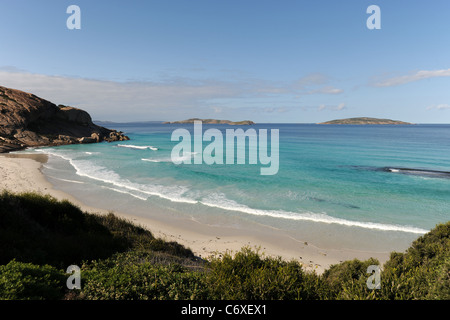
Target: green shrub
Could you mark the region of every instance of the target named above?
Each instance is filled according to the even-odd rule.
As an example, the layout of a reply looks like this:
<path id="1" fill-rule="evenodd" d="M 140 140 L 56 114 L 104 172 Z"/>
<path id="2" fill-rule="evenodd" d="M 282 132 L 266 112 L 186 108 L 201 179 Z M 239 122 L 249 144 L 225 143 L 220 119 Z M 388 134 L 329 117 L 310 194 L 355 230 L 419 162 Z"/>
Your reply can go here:
<path id="1" fill-rule="evenodd" d="M 65 268 L 72 264 L 78 264 L 85 260 L 106 258 L 117 252 L 122 252 L 132 249 L 143 249 L 166 252 L 179 256 L 193 258 L 192 251 L 175 242 L 166 242 L 160 239 L 155 239 L 150 231 L 135 225 L 124 219 L 119 218 L 111 213 L 107 215 L 96 215 L 83 212 L 76 206 L 67 201 L 60 201 L 48 195 L 42 195 L 35 193 L 12 194 L 5 192 L 0 195 L 0 260 L 0 264 L 6 264 L 12 259 L 39 264 L 49 264 L 59 268 Z"/>
<path id="2" fill-rule="evenodd" d="M 382 289 L 383 297 L 387 299 L 450 299 L 450 222 L 438 225 L 432 230 L 414 241 L 409 249 L 404 253 L 391 253 L 390 259 L 386 262 L 382 276 Z"/>
<path id="3" fill-rule="evenodd" d="M 93 261 L 83 265 L 81 269 L 82 279 L 82 289 L 78 297 L 79 299 L 108 300 L 128 300 L 132 299 L 167 300 L 180 299 L 184 300 L 191 299 L 206 299 L 202 273 L 190 271 L 178 263 L 158 264 L 151 263 L 154 257 L 152 253 L 144 252 L 128 252 L 114 255 L 114 256 L 105 260 Z"/>
<path id="4" fill-rule="evenodd" d="M 29 263 L 24 263 L 13 260 L 6 265 L 0 265 L 0 299 L 7 300 L 19 300 L 23 299 L 30 300 L 53 299 L 60 299 L 63 297 L 67 279 L 64 272 L 48 265 L 40 266 Z"/>
<path id="5" fill-rule="evenodd" d="M 372 259 L 362 262 L 358 260 L 347 261 L 330 267 L 322 276 L 323 285 L 322 298 L 327 299 L 373 299 L 396 300 L 429 299 L 441 299 L 446 300 L 450 299 L 450 222 L 438 225 L 432 230 L 414 241 L 409 249 L 404 253 L 392 252 L 388 261 L 384 264 L 381 274 L 381 290 L 369 290 L 366 283 L 367 277 L 366 270 L 369 265 L 379 263 Z"/>
<path id="6" fill-rule="evenodd" d="M 349 261 L 345 261 L 339 264 L 332 265 L 329 269 L 325 270 L 321 278 L 322 282 L 322 288 L 321 297 L 324 299 L 365 299 L 372 298 L 375 291 L 367 288 L 367 280 L 370 275 L 366 272 L 370 265 L 379 265 L 379 261 L 372 258 L 365 261 L 361 261 L 357 259 Z"/>
<path id="7" fill-rule="evenodd" d="M 224 254 L 223 258 L 213 258 L 207 268 L 207 283 L 210 293 L 210 299 L 229 299 L 233 300 L 237 299 L 248 300 L 260 299 L 264 300 L 281 299 L 312 299 L 317 298 L 317 294 L 315 290 L 314 284 L 317 280 L 316 274 L 308 274 L 304 272 L 300 263 L 294 261 L 288 262 L 281 260 L 281 258 L 264 258 L 257 251 L 253 251 L 249 248 L 244 248 L 233 256 L 229 253 Z"/>
<path id="8" fill-rule="evenodd" d="M 125 243 L 128 248 L 135 250 L 144 250 L 164 252 L 180 257 L 193 258 L 194 256 L 193 252 L 189 249 L 178 243 L 173 241 L 170 242 L 154 237 L 150 231 L 142 227 L 137 226 L 130 221 L 116 216 L 112 212 L 107 215 L 96 215 L 95 217 L 100 224 L 105 227 L 117 238 L 121 240 L 121 242 Z"/>
<path id="9" fill-rule="evenodd" d="M 16 195 L 6 193 L 0 194 L 0 244 L 0 264 L 4 264 L 15 258 L 20 261 L 38 264 L 48 264 L 63 269 L 72 264 L 76 264 L 85 259 L 90 259 L 106 257 L 117 251 L 127 250 L 128 244 L 116 237 L 104 226 L 99 223 L 95 215 L 85 213 L 67 201 L 59 201 L 49 196 L 44 196 L 33 193 L 27 193 Z"/>
<path id="10" fill-rule="evenodd" d="M 99 215 L 85 213 L 67 201 L 58 201 L 52 197 L 31 193 L 16 195 L 5 192 L 0 195 L 0 299 L 231 299 L 260 300 L 282 299 L 450 299 L 450 222 L 438 225 L 428 233 L 417 239 L 405 253 L 393 252 L 381 271 L 381 290 L 371 290 L 367 289 L 367 266 L 380 264 L 375 259 L 346 261 L 332 266 L 320 276 L 304 271 L 299 262 L 267 257 L 249 248 L 244 248 L 233 256 L 229 253 L 203 261 L 194 257 L 192 251 L 177 243 L 154 238 L 150 231 L 111 214 Z M 68 276 L 61 270 L 72 264 L 81 265 L 82 289 L 67 293 L 65 282 Z"/>

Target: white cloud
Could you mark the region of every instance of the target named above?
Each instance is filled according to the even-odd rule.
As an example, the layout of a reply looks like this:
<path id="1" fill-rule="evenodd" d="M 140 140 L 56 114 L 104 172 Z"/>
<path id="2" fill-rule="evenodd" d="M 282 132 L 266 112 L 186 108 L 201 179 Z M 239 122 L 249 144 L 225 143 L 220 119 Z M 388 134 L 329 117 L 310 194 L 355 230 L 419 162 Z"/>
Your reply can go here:
<path id="1" fill-rule="evenodd" d="M 336 108 L 336 110 L 340 111 L 346 109 L 346 107 L 345 103 L 343 103 L 339 104 Z"/>
<path id="2" fill-rule="evenodd" d="M 317 110 L 320 111 L 326 110 L 337 111 L 341 111 L 345 109 L 346 109 L 346 107 L 345 103 L 340 103 L 340 104 L 336 106 L 334 105 L 328 105 L 322 104 L 317 107 Z"/>
<path id="3" fill-rule="evenodd" d="M 450 69 L 442 69 L 440 70 L 423 70 L 412 74 L 396 77 L 390 78 L 373 84 L 378 87 L 387 87 L 400 85 L 405 84 L 411 82 L 432 78 L 439 77 L 450 77 Z"/>
<path id="4" fill-rule="evenodd" d="M 302 77 L 302 78 L 296 81 L 295 85 L 300 88 L 302 88 L 306 86 L 317 85 L 325 84 L 325 83 L 329 82 L 329 77 L 321 73 L 312 73 Z"/>
<path id="5" fill-rule="evenodd" d="M 437 105 L 428 106 L 427 109 L 427 110 L 438 109 L 436 110 L 441 110 L 450 109 L 450 104 L 439 104 Z"/>
<path id="6" fill-rule="evenodd" d="M 281 101 L 288 105 L 295 105 L 293 95 L 302 96 L 313 93 L 322 94 L 337 94 L 343 91 L 330 86 L 315 88 L 322 85 L 327 80 L 326 76 L 319 74 L 313 74 L 304 78 L 303 83 L 313 87 L 295 89 L 291 83 L 274 82 L 258 79 L 238 79 L 232 82 L 212 80 L 199 80 L 187 78 L 170 78 L 164 81 L 144 81 L 122 82 L 71 77 L 35 74 L 9 67 L 0 69 L 0 85 L 32 93 L 53 103 L 74 106 L 85 110 L 90 113 L 94 120 L 129 121 L 142 120 L 178 120 L 183 118 L 200 117 L 213 117 L 218 114 L 222 116 L 241 115 L 240 111 L 248 111 L 263 116 L 282 114 L 292 111 L 294 107 L 282 107 L 272 106 L 274 101 Z M 331 110 L 340 110 L 344 107 L 329 106 L 324 108 Z M 258 107 L 245 107 L 257 103 Z"/>
<path id="7" fill-rule="evenodd" d="M 330 78 L 322 73 L 312 73 L 305 76 L 294 82 L 292 86 L 292 90 L 298 93 L 303 94 L 339 94 L 345 91 L 344 90 L 336 88 L 330 85 L 324 85 L 330 83 Z"/>
<path id="8" fill-rule="evenodd" d="M 169 82 L 128 82 L 124 83 L 118 82 L 44 75 L 21 72 L 0 71 L 0 85 L 29 92 L 57 104 L 69 105 L 81 108 L 89 112 L 94 119 L 133 121 L 137 119 L 147 120 L 164 120 L 170 118 L 188 116 L 198 109 L 207 108 L 206 104 L 211 99 L 241 97 L 247 90 L 234 83 L 209 81 L 195 82 L 184 79 L 176 79 Z"/>
<path id="9" fill-rule="evenodd" d="M 344 92 L 344 90 L 340 89 L 330 86 L 327 86 L 307 92 L 307 94 L 339 94 Z"/>

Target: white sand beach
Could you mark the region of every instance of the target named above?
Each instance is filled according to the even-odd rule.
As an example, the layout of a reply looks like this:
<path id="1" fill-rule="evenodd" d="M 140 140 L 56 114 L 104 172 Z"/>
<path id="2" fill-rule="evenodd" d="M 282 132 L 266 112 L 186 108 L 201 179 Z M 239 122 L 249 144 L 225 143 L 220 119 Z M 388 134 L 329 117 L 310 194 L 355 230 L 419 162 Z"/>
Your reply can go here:
<path id="1" fill-rule="evenodd" d="M 220 254 L 228 251 L 233 253 L 238 251 L 245 246 L 258 249 L 267 256 L 280 256 L 286 260 L 294 259 L 300 261 L 304 266 L 306 270 L 313 270 L 320 274 L 331 265 L 339 262 L 356 258 L 363 260 L 372 257 L 377 258 L 383 264 L 389 257 L 389 252 L 377 252 L 349 250 L 345 249 L 341 250 L 319 247 L 307 239 L 298 240 L 275 231 L 271 232 L 270 228 L 249 231 L 230 228 L 206 225 L 189 219 L 159 219 L 160 215 L 156 214 L 145 218 L 129 212 L 115 212 L 114 213 L 148 229 L 157 237 L 170 241 L 175 241 L 189 248 L 198 256 L 206 258 L 214 254 Z M 109 208 L 95 208 L 85 205 L 78 199 L 71 195 L 56 189 L 45 177 L 40 170 L 42 166 L 48 159 L 45 154 L 2 154 L 0 158 L 0 191 L 5 190 L 15 193 L 33 191 L 50 195 L 60 200 L 66 199 L 77 205 L 84 211 L 103 214 L 110 212 Z"/>

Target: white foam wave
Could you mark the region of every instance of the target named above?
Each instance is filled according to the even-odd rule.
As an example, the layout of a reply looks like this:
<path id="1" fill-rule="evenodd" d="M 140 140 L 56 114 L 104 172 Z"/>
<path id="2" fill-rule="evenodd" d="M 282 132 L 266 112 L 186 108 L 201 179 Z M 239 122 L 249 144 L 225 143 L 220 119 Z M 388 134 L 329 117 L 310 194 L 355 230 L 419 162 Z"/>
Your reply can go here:
<path id="1" fill-rule="evenodd" d="M 352 227 L 357 227 L 369 229 L 373 229 L 387 231 L 395 231 L 419 234 L 423 234 L 429 231 L 423 229 L 410 226 L 405 226 L 368 222 L 353 221 L 334 217 L 323 214 L 308 212 L 299 213 L 297 212 L 292 212 L 281 210 L 269 210 L 255 209 L 226 198 L 224 195 L 218 194 L 214 194 L 198 202 L 207 206 L 219 208 L 232 211 L 236 211 L 259 216 L 268 216 L 276 218 L 288 219 L 292 220 L 301 221 L 301 220 L 331 224 L 337 224 Z"/>
<path id="2" fill-rule="evenodd" d="M 133 193 L 124 191 L 123 189 L 119 189 L 110 187 L 102 186 L 102 188 L 110 190 L 124 194 L 127 194 L 132 196 L 138 199 L 145 201 L 147 200 L 147 197 L 142 197 Z"/>
<path id="3" fill-rule="evenodd" d="M 183 186 L 173 186 L 151 185 L 145 185 L 128 182 L 124 183 L 115 183 L 115 185 L 125 188 L 129 190 L 137 191 L 148 195 L 155 196 L 174 202 L 189 203 L 194 204 L 199 201 L 189 198 L 183 195 L 190 189 Z"/>
<path id="4" fill-rule="evenodd" d="M 190 159 L 196 155 L 200 153 L 196 152 L 184 152 L 182 156 L 175 157 L 169 158 L 162 158 L 158 159 L 144 158 L 140 159 L 143 161 L 159 163 L 162 162 L 182 162 Z"/>
<path id="5" fill-rule="evenodd" d="M 70 162 L 72 159 L 72 158 L 67 156 L 64 154 L 54 151 L 54 149 L 49 148 L 47 149 L 36 149 L 37 152 L 44 153 L 61 158 L 65 160 Z"/>
<path id="6" fill-rule="evenodd" d="M 143 150 L 150 149 L 154 151 L 160 150 L 156 147 L 152 146 L 144 146 L 128 145 L 124 145 L 118 144 L 117 147 L 129 148 L 134 149 Z"/>
<path id="7" fill-rule="evenodd" d="M 196 155 L 200 153 L 198 152 L 185 152 L 181 155 L 183 156 L 172 156 L 170 160 L 172 162 L 181 163 L 185 161 L 190 159 Z"/>
<path id="8" fill-rule="evenodd" d="M 49 176 L 50 178 L 61 181 L 73 183 L 80 184 L 84 184 L 84 182 L 80 181 L 66 179 L 58 178 L 51 176 Z"/>
<path id="9" fill-rule="evenodd" d="M 122 178 L 115 172 L 94 164 L 90 161 L 86 160 L 74 160 L 67 156 L 47 150 L 42 151 L 62 158 L 68 161 L 75 168 L 77 175 L 86 177 L 106 183 L 108 183 L 120 188 L 166 199 L 175 202 L 188 203 L 193 204 L 200 203 L 206 206 L 245 213 L 250 215 L 263 216 L 300 221 L 308 221 L 332 224 L 337 224 L 352 227 L 357 227 L 376 230 L 404 232 L 418 234 L 424 234 L 429 231 L 417 227 L 387 224 L 371 222 L 352 221 L 323 214 L 308 212 L 293 212 L 281 210 L 271 210 L 255 209 L 226 198 L 224 194 L 212 194 L 198 201 L 184 196 L 190 188 L 182 186 L 145 185 L 131 182 Z M 141 159 L 145 161 L 150 161 L 155 159 Z M 192 157 L 193 153 L 188 155 Z M 136 194 L 130 194 L 136 197 Z M 121 190 L 125 193 L 127 191 Z"/>
<path id="10" fill-rule="evenodd" d="M 148 195 L 155 196 L 174 202 L 192 203 L 193 204 L 198 202 L 183 195 L 190 189 L 188 187 L 182 186 L 167 186 L 155 184 L 154 185 L 150 184 L 146 185 L 130 182 L 129 180 L 121 178 L 116 172 L 94 164 L 89 160 L 81 160 L 73 159 L 65 155 L 60 154 L 57 152 L 47 151 L 47 153 L 60 157 L 68 161 L 76 171 L 77 175 L 85 177 L 132 191 L 140 192 L 140 193 Z"/>
<path id="11" fill-rule="evenodd" d="M 151 159 L 147 159 L 143 158 L 141 159 L 142 161 L 153 162 L 157 163 L 162 162 L 166 162 L 165 160 Z"/>

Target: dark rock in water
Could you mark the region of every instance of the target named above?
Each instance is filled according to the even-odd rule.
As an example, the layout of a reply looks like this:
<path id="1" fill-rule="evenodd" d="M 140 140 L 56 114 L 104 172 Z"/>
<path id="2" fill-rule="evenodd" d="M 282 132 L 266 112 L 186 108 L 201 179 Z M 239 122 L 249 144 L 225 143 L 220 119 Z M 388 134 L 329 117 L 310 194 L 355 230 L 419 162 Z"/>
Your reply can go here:
<path id="1" fill-rule="evenodd" d="M 86 111 L 69 106 L 57 105 L 29 93 L 0 86 L 0 153 L 23 149 L 27 147 L 48 146 L 52 146 L 82 143 L 95 143 L 105 141 L 110 142 L 128 140 L 130 139 L 121 132 L 105 128 L 94 124 L 90 116 Z"/>
<path id="2" fill-rule="evenodd" d="M 381 168 L 382 171 L 410 175 L 415 175 L 427 177 L 444 178 L 450 178 L 450 172 L 448 171 L 435 170 L 427 169 L 412 168 L 390 167 Z"/>

